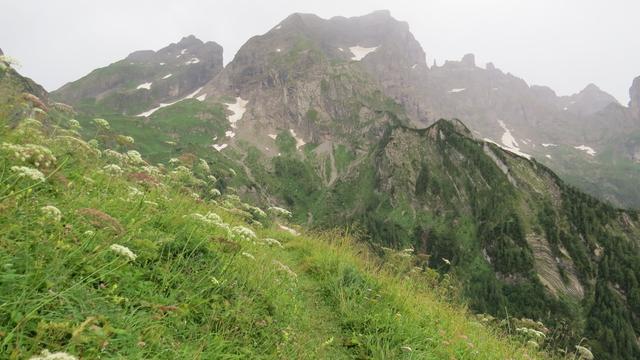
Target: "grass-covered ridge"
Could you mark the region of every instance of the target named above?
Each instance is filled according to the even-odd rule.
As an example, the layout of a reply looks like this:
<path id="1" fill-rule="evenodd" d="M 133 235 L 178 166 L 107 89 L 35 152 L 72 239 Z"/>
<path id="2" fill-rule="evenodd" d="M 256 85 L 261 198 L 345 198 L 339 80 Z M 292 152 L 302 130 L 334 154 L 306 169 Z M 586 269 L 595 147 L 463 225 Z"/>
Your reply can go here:
<path id="1" fill-rule="evenodd" d="M 519 345 L 468 315 L 462 307 L 448 303 L 439 295 L 445 288 L 431 270 L 413 267 L 413 256 L 388 250 L 384 263 L 344 233 L 333 232 L 301 234 L 286 227 L 286 212 L 275 209 L 266 212 L 240 201 L 229 188 L 223 196 L 216 187 L 224 176 L 233 176 L 233 170 L 212 168 L 201 160 L 151 166 L 134 151 L 128 153 L 107 149 L 97 140 L 85 142 L 78 134 L 79 124 L 61 112 L 37 110 L 18 97 L 6 97 L 12 101 L 0 103 L 0 253 L 0 357 L 22 359 L 45 352 L 63 352 L 77 358 L 421 358 L 478 358 L 493 359 L 538 357 L 536 350 Z M 97 121 L 98 126 L 109 127 L 108 123 Z"/>

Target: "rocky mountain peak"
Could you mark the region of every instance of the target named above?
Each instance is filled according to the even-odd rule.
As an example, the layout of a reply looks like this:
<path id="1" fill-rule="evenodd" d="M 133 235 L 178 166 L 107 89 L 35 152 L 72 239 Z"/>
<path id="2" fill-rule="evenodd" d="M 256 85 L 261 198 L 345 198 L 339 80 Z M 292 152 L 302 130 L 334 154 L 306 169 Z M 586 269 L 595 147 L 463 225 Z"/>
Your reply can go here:
<path id="1" fill-rule="evenodd" d="M 461 64 L 466 67 L 475 67 L 475 58 L 474 54 L 465 54 L 461 60 Z"/>
<path id="2" fill-rule="evenodd" d="M 629 106 L 634 112 L 639 119 L 640 117 L 640 76 L 639 76 L 634 79 L 631 87 L 629 91 L 630 97 L 630 101 Z"/>

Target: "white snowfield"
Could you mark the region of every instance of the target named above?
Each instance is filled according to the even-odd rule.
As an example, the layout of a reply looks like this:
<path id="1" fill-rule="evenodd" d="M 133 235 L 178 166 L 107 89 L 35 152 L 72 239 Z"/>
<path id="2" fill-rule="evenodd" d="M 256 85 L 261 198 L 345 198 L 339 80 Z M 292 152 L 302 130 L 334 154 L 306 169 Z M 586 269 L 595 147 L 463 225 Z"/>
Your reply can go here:
<path id="1" fill-rule="evenodd" d="M 189 94 L 182 98 L 170 103 L 162 103 L 158 106 L 157 107 L 137 115 L 139 117 L 147 117 L 151 115 L 158 110 L 165 107 L 170 106 L 184 100 L 193 98 L 194 96 L 202 90 L 202 86 L 195 91 L 193 93 Z"/>
<path id="2" fill-rule="evenodd" d="M 344 49 L 340 47 L 338 47 L 338 50 L 342 52 L 344 52 Z"/>
<path id="3" fill-rule="evenodd" d="M 232 138 L 236 135 L 235 134 L 234 132 L 229 130 L 230 131 L 226 131 L 225 134 L 226 137 Z"/>
<path id="4" fill-rule="evenodd" d="M 277 25 L 275 28 L 275 30 L 278 30 L 282 28 L 282 26 L 281 25 Z"/>
<path id="5" fill-rule="evenodd" d="M 416 68 L 418 64 L 414 64 L 410 67 L 413 69 L 415 69 Z"/>
<path id="6" fill-rule="evenodd" d="M 136 89 L 143 89 L 150 90 L 152 83 L 153 82 L 149 82 L 145 83 L 138 85 Z"/>
<path id="7" fill-rule="evenodd" d="M 544 144 L 540 144 L 544 147 L 554 147 L 558 146 L 557 144 L 549 143 L 542 143 Z"/>
<path id="8" fill-rule="evenodd" d="M 306 144 L 304 140 L 303 139 L 298 137 L 293 129 L 290 129 L 290 132 L 292 136 L 296 139 L 296 149 L 298 149 Z"/>
<path id="9" fill-rule="evenodd" d="M 182 48 L 181 53 L 183 56 L 186 52 L 187 54 L 187 49 L 183 49 Z"/>
<path id="10" fill-rule="evenodd" d="M 449 89 L 448 93 L 456 93 L 461 92 L 466 90 L 466 88 L 455 88 L 450 90 Z"/>
<path id="11" fill-rule="evenodd" d="M 351 59 L 355 61 L 359 61 L 361 60 L 369 54 L 373 52 L 379 48 L 379 46 L 367 48 L 359 46 L 352 46 L 354 47 L 349 47 L 349 49 L 353 55 Z"/>
<path id="12" fill-rule="evenodd" d="M 269 137 L 274 140 L 278 137 L 277 136 L 276 134 L 268 134 Z"/>
<path id="13" fill-rule="evenodd" d="M 246 105 L 247 107 L 248 101 L 244 100 L 240 97 L 237 97 L 235 103 L 226 103 L 227 109 L 234 114 L 229 115 L 228 119 L 230 124 L 233 129 L 237 128 L 236 123 L 237 121 L 241 120 L 246 110 Z"/>
<path id="14" fill-rule="evenodd" d="M 548 154 L 545 155 L 545 156 L 550 159 L 552 158 L 552 156 Z"/>
<path id="15" fill-rule="evenodd" d="M 281 50 L 282 49 L 278 48 L 277 47 L 276 52 L 281 52 Z"/>
<path id="16" fill-rule="evenodd" d="M 196 64 L 200 62 L 201 61 L 197 58 L 193 58 L 189 60 L 190 61 L 185 62 L 185 65 Z"/>
<path id="17" fill-rule="evenodd" d="M 581 146 L 576 146 L 573 148 L 584 151 L 589 155 L 592 156 L 595 156 L 597 152 L 592 148 L 588 146 L 584 145 L 579 145 Z"/>
<path id="18" fill-rule="evenodd" d="M 160 63 L 158 64 L 162 66 L 166 64 L 164 62 L 160 62 L 162 63 Z"/>
<path id="19" fill-rule="evenodd" d="M 506 125 L 502 120 L 498 120 L 499 125 L 501 126 L 504 131 L 503 135 L 501 136 L 501 140 L 502 144 L 499 144 L 490 139 L 486 138 L 483 140 L 493 143 L 510 152 L 528 159 L 531 159 L 531 155 L 528 154 L 521 151 L 518 143 L 509 130 Z"/>
<path id="20" fill-rule="evenodd" d="M 207 95 L 206 93 L 201 95 L 195 98 L 197 99 L 197 100 L 202 102 L 203 101 L 206 99 Z"/>
<path id="21" fill-rule="evenodd" d="M 224 149 L 229 145 L 227 144 L 212 144 L 213 148 L 219 152 Z"/>
<path id="22" fill-rule="evenodd" d="M 163 77 L 162 78 L 162 79 L 166 79 L 172 76 L 171 72 L 170 74 L 168 74 Z"/>

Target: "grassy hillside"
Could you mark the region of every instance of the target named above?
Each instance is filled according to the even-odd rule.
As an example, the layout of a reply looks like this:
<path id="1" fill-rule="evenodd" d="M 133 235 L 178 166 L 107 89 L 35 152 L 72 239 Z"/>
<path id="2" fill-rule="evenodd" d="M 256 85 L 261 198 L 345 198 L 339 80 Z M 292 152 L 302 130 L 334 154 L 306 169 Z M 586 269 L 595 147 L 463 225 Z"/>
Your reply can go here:
<path id="1" fill-rule="evenodd" d="M 418 260 L 408 251 L 385 250 L 384 260 L 356 242 L 349 232 L 300 233 L 286 226 L 287 213 L 274 208 L 267 212 L 241 202 L 229 187 L 221 196 L 218 187 L 235 172 L 213 167 L 199 159 L 157 166 L 150 165 L 135 152 L 119 152 L 104 148 L 104 142 L 81 140 L 77 123 L 61 112 L 36 110 L 9 79 L 0 78 L 0 136 L 0 325 L 0 358 L 19 359 L 64 352 L 71 358 L 221 358 L 304 358 L 527 359 L 541 357 L 532 341 L 544 337 L 532 329 L 516 331 L 518 338 L 507 338 L 502 332 L 467 314 L 464 308 L 451 302 L 451 281 L 424 267 L 414 267 Z M 108 123 L 96 122 L 107 129 Z"/>

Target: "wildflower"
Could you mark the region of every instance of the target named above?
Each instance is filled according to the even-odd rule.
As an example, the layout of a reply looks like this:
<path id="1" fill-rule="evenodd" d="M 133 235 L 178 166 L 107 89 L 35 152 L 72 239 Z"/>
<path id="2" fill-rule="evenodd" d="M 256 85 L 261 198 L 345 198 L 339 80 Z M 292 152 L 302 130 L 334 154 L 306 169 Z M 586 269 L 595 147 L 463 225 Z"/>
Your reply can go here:
<path id="1" fill-rule="evenodd" d="M 293 214 L 289 211 L 285 209 L 280 207 L 272 206 L 267 209 L 268 212 L 275 216 L 285 217 L 286 218 L 290 218 L 292 215 Z"/>
<path id="2" fill-rule="evenodd" d="M 135 164 L 146 164 L 146 162 L 142 159 L 141 155 L 138 151 L 134 150 L 131 150 L 127 152 L 127 157 Z"/>
<path id="3" fill-rule="evenodd" d="M 84 236 L 91 237 L 93 237 L 95 234 L 95 232 L 91 230 L 88 230 L 84 232 Z"/>
<path id="4" fill-rule="evenodd" d="M 108 159 L 113 160 L 120 162 L 124 161 L 127 157 L 124 155 L 118 152 L 111 149 L 105 149 L 103 153 Z"/>
<path id="5" fill-rule="evenodd" d="M 230 172 L 232 176 L 236 176 L 237 175 L 236 171 L 232 168 L 229 168 L 229 172 Z"/>
<path id="6" fill-rule="evenodd" d="M 268 245 L 273 246 L 277 246 L 281 248 L 283 248 L 282 244 L 278 240 L 271 238 L 264 238 L 263 241 L 264 242 Z"/>
<path id="7" fill-rule="evenodd" d="M 69 128 L 79 130 L 77 129 L 81 129 L 81 125 L 80 125 L 79 121 L 78 121 L 74 119 L 70 119 L 68 122 L 68 124 Z"/>
<path id="8" fill-rule="evenodd" d="M 255 217 L 260 218 L 264 218 L 266 217 L 266 213 L 261 209 L 257 207 L 247 204 L 242 204 L 243 208 L 250 213 Z"/>
<path id="9" fill-rule="evenodd" d="M 93 119 L 93 121 L 96 125 L 96 126 L 105 130 L 109 130 L 110 129 L 110 125 L 108 121 L 104 119 L 98 118 Z"/>
<path id="10" fill-rule="evenodd" d="M 129 191 L 128 196 L 129 198 L 136 197 L 144 195 L 144 193 L 138 189 L 132 186 L 129 186 Z"/>
<path id="11" fill-rule="evenodd" d="M 402 350 L 406 352 L 411 352 L 413 351 L 411 347 L 407 346 L 402 346 L 401 349 Z"/>
<path id="12" fill-rule="evenodd" d="M 214 183 L 217 182 L 217 178 L 216 177 L 212 175 L 208 175 L 207 177 L 209 181 L 214 182 Z"/>
<path id="13" fill-rule="evenodd" d="M 62 218 L 62 214 L 60 210 L 56 207 L 54 206 L 48 205 L 46 206 L 45 206 L 40 209 L 43 214 L 45 218 L 52 220 L 55 222 L 60 222 Z"/>
<path id="14" fill-rule="evenodd" d="M 297 274 L 293 271 L 286 265 L 277 260 L 273 260 L 272 263 L 278 266 L 280 269 L 281 270 L 285 272 L 289 275 L 294 278 L 297 278 Z"/>
<path id="15" fill-rule="evenodd" d="M 52 353 L 45 349 L 41 352 L 39 356 L 33 356 L 28 360 L 77 360 L 77 357 L 74 356 L 64 352 L 58 352 Z"/>
<path id="16" fill-rule="evenodd" d="M 16 144 L 3 143 L 1 147 L 4 151 L 12 152 L 17 159 L 23 162 L 28 162 L 32 164 L 37 168 L 41 167 L 48 167 L 55 163 L 56 159 L 50 150 L 44 146 L 33 144 L 20 145 Z"/>
<path id="17" fill-rule="evenodd" d="M 539 345 L 536 341 L 530 340 L 525 344 L 530 347 L 536 349 L 540 346 Z"/>
<path id="18" fill-rule="evenodd" d="M 216 188 L 212 188 L 209 192 L 213 197 L 217 197 L 221 196 L 221 192 L 217 189 Z"/>
<path id="19" fill-rule="evenodd" d="M 116 139 L 117 142 L 122 145 L 130 145 L 135 143 L 135 141 L 133 137 L 124 135 L 118 135 Z"/>
<path id="20" fill-rule="evenodd" d="M 99 143 L 97 139 L 90 139 L 87 143 L 91 146 L 95 148 L 98 148 L 99 147 Z"/>
<path id="21" fill-rule="evenodd" d="M 171 165 L 175 165 L 180 163 L 180 160 L 177 158 L 171 158 L 168 163 Z"/>
<path id="22" fill-rule="evenodd" d="M 236 226 L 232 228 L 232 236 L 237 240 L 243 240 L 247 241 L 254 240 L 257 238 L 255 232 L 252 230 L 246 227 L 242 226 Z"/>
<path id="23" fill-rule="evenodd" d="M 136 259 L 137 257 L 138 256 L 134 253 L 128 248 L 124 246 L 117 244 L 111 244 L 110 249 L 116 253 L 129 259 L 132 261 Z"/>
<path id="24" fill-rule="evenodd" d="M 251 254 L 247 252 L 242 252 L 242 255 L 250 259 L 255 260 L 255 257 Z"/>
<path id="25" fill-rule="evenodd" d="M 583 360 L 593 360 L 594 356 L 591 351 L 587 348 L 579 345 L 576 345 L 575 347 L 577 355 L 579 356 L 578 359 Z"/>
<path id="26" fill-rule="evenodd" d="M 447 259 L 443 257 L 442 260 L 442 261 L 448 265 L 452 265 L 451 264 L 450 260 Z"/>
<path id="27" fill-rule="evenodd" d="M 523 327 L 519 328 L 516 328 L 516 331 L 533 337 L 540 338 L 544 338 L 547 336 L 542 332 L 534 329 Z"/>
<path id="28" fill-rule="evenodd" d="M 201 168 L 206 172 L 210 172 L 210 167 L 206 161 L 207 160 L 201 159 L 200 158 L 199 163 Z"/>
<path id="29" fill-rule="evenodd" d="M 123 173 L 123 171 L 121 167 L 117 165 L 113 164 L 110 164 L 103 167 L 103 168 L 108 174 L 115 175 L 119 175 Z"/>
<path id="30" fill-rule="evenodd" d="M 43 173 L 36 169 L 30 168 L 31 167 L 19 166 L 13 166 L 12 165 L 11 170 L 17 173 L 18 177 L 27 177 L 33 180 L 38 181 L 44 181 L 45 177 Z"/>

